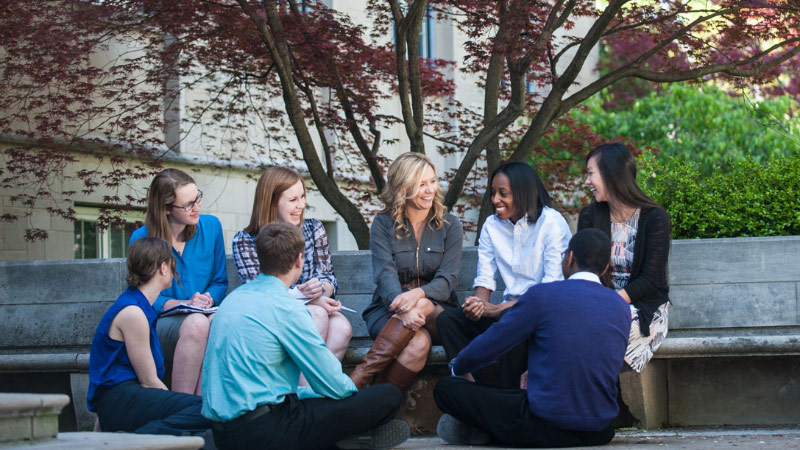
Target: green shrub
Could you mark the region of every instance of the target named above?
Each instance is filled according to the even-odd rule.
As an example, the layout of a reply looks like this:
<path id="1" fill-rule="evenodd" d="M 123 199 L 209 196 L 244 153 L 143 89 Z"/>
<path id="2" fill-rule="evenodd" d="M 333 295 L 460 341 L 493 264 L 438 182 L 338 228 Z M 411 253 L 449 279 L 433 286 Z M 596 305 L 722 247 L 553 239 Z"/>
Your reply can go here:
<path id="1" fill-rule="evenodd" d="M 650 155 L 644 155 L 640 164 L 639 181 L 645 191 L 669 213 L 672 222 L 673 238 L 704 238 L 793 235 L 800 235 L 800 156 L 778 157 L 763 165 L 750 158 L 732 163 L 729 171 L 703 176 L 691 162 L 676 160 L 659 161 Z"/>
<path id="2" fill-rule="evenodd" d="M 800 153 L 800 122 L 795 116 L 796 103 L 788 96 L 751 103 L 745 98 L 731 96 L 711 84 L 700 87 L 674 83 L 647 97 L 638 99 L 631 108 L 615 111 L 603 110 L 604 94 L 597 95 L 584 102 L 585 110 L 575 110 L 572 115 L 577 121 L 589 125 L 593 132 L 610 139 L 621 137 L 629 138 L 639 145 L 647 145 L 660 150 L 658 160 L 675 159 L 694 162 L 702 174 L 709 175 L 719 170 L 728 170 L 728 164 L 749 159 L 764 163 L 777 156 Z"/>

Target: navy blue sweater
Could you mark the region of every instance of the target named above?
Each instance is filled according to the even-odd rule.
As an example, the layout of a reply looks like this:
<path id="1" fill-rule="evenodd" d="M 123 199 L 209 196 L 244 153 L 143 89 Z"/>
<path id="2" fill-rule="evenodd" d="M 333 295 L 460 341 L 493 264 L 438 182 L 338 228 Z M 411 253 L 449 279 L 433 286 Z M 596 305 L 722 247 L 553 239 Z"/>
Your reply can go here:
<path id="1" fill-rule="evenodd" d="M 592 281 L 571 279 L 536 285 L 529 289 L 503 317 L 461 351 L 455 360 L 454 373 L 460 375 L 473 372 L 487 365 L 522 341 L 530 338 L 528 370 L 528 396 L 531 413 L 559 429 L 581 431 L 597 431 L 605 428 L 618 413 L 617 398 L 617 377 L 623 364 L 631 323 L 630 307 L 616 292 Z"/>

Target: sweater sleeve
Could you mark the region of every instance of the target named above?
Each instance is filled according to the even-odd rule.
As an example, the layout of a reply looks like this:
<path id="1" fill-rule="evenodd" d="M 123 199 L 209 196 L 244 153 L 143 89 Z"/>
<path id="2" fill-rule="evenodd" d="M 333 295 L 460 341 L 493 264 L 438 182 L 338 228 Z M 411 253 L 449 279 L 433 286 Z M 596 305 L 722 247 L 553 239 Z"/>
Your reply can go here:
<path id="1" fill-rule="evenodd" d="M 592 212 L 594 209 L 592 204 L 581 209 L 578 220 L 577 225 L 577 230 L 580 231 L 580 230 L 593 227 L 593 214 Z"/>
<path id="2" fill-rule="evenodd" d="M 535 309 L 538 288 L 535 286 L 520 297 L 517 303 L 508 310 L 499 321 L 490 326 L 486 331 L 478 336 L 457 355 L 453 367 L 453 373 L 459 376 L 473 372 L 491 363 L 520 343 L 531 336 L 536 329 L 536 313 Z"/>
<path id="3" fill-rule="evenodd" d="M 213 233 L 214 239 L 212 278 L 206 290 L 211 296 L 215 305 L 219 305 L 226 295 L 228 287 L 227 266 L 223 234 L 220 221 L 216 217 L 208 216 L 213 217 L 213 221 L 209 219 L 209 226 L 213 228 Z"/>
<path id="4" fill-rule="evenodd" d="M 376 285 L 376 293 L 382 299 L 387 309 L 395 297 L 403 292 L 399 279 L 396 263 L 392 254 L 391 241 L 393 232 L 390 219 L 383 215 L 378 215 L 372 223 L 370 235 L 370 247 L 372 258 L 373 278 Z"/>
<path id="5" fill-rule="evenodd" d="M 650 211 L 646 226 L 643 244 L 644 248 L 642 255 L 643 260 L 641 273 L 635 278 L 629 281 L 625 289 L 634 305 L 644 297 L 650 297 L 659 287 L 659 281 L 665 277 L 669 254 L 671 230 L 668 216 L 666 212 L 659 208 L 655 208 Z M 650 305 L 656 307 L 659 305 Z"/>
<path id="6" fill-rule="evenodd" d="M 325 281 L 329 282 L 333 288 L 333 293 L 330 297 L 334 297 L 338 288 L 338 283 L 333 270 L 327 234 L 321 221 L 314 219 L 313 224 L 314 254 L 314 261 L 313 276 L 317 278 L 320 282 Z"/>

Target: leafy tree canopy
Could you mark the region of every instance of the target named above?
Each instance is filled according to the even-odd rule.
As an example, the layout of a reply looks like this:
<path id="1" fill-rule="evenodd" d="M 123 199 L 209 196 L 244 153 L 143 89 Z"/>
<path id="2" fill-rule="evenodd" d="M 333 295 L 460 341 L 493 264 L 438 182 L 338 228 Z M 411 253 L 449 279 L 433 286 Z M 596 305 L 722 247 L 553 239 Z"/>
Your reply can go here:
<path id="1" fill-rule="evenodd" d="M 614 110 L 606 109 L 608 95 L 598 95 L 587 101 L 585 110 L 574 109 L 573 117 L 599 134 L 610 139 L 620 136 L 659 149 L 658 159 L 675 158 L 695 164 L 700 173 L 708 175 L 717 170 L 728 170 L 730 163 L 750 158 L 756 162 L 766 162 L 776 156 L 800 153 L 800 121 L 797 116 L 798 106 L 792 97 L 786 95 L 776 98 L 756 101 L 749 98 L 729 95 L 713 84 L 709 83 L 698 86 L 674 84 L 637 100 L 629 108 Z"/>
<path id="2" fill-rule="evenodd" d="M 13 200 L 29 207 L 53 194 L 47 183 L 83 154 L 112 161 L 112 169 L 78 171 L 86 192 L 107 188 L 109 203 L 134 203 L 137 199 L 115 196 L 115 189 L 130 178 L 149 177 L 166 147 L 178 145 L 164 138 L 178 91 L 198 92 L 182 120 L 223 144 L 214 148 L 228 158 L 240 147 L 270 152 L 272 141 L 282 141 L 300 154 L 316 187 L 347 223 L 361 249 L 368 245 L 368 227 L 358 204 L 384 186 L 386 129 L 400 124 L 413 151 L 458 151 L 462 157 L 459 167 L 447 177 L 446 205 L 452 208 L 472 180 L 486 177 L 476 167 L 494 168 L 502 159 L 527 160 L 556 125 L 569 126 L 568 111 L 601 90 L 637 79 L 666 83 L 716 76 L 767 82 L 799 52 L 800 7 L 792 0 L 764 0 L 693 2 L 670 0 L 613 0 L 599 7 L 594 1 L 369 0 L 370 30 L 318 1 L 184 0 L 46 0 L 40 1 L 0 0 L 0 91 L 0 131 L 11 144 L 4 151 L 0 184 L 5 188 L 27 188 Z M 428 12 L 457 26 L 467 37 L 464 61 L 431 60 L 419 56 L 419 39 L 422 20 Z M 582 86 L 574 83 L 592 50 L 600 43 L 635 42 L 623 59 L 613 61 L 596 81 Z M 453 65 L 477 77 L 485 102 L 477 111 L 458 103 L 454 94 Z M 557 159 L 540 169 L 555 176 L 552 185 L 569 189 L 572 179 Z M 384 115 L 378 108 L 386 99 L 399 99 L 401 116 Z M 70 218 L 75 214 L 59 197 L 50 212 Z M 270 138 L 267 143 L 251 142 L 253 128 Z M 367 193 L 358 181 L 365 173 L 372 177 Z M 574 29 L 577 20 L 589 20 L 590 26 L 581 32 Z M 576 136 L 559 147 L 574 148 Z M 42 237 L 42 230 L 29 230 L 29 237 Z M 489 210 L 484 195 L 483 216 Z"/>

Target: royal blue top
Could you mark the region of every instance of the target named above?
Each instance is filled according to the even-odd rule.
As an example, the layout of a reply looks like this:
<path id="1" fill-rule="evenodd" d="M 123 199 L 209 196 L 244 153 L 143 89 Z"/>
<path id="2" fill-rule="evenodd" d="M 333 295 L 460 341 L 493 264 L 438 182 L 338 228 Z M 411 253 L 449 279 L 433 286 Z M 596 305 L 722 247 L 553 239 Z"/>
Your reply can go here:
<path id="1" fill-rule="evenodd" d="M 186 242 L 182 255 L 173 248 L 173 254 L 176 259 L 176 271 L 179 275 L 179 284 L 174 278 L 171 286 L 163 291 L 152 307 L 158 312 L 162 312 L 164 304 L 167 300 L 189 300 L 196 292 L 203 293 L 208 292 L 217 306 L 224 299 L 228 286 L 225 249 L 222 229 L 220 221 L 216 217 L 209 215 L 200 215 L 195 234 Z M 133 232 L 130 239 L 129 245 L 138 239 L 148 236 L 147 227 L 143 226 Z"/>
<path id="2" fill-rule="evenodd" d="M 538 284 L 530 288 L 506 314 L 459 353 L 453 365 L 453 374 L 460 375 L 471 373 L 492 362 L 522 341 L 529 339 L 528 382 L 527 390 L 530 410 L 537 417 L 560 429 L 576 431 L 598 431 L 604 429 L 618 415 L 617 396 L 617 378 L 623 364 L 631 323 L 631 316 L 628 304 L 614 291 L 601 285 L 597 275 L 579 271 L 567 280 Z"/>
<path id="3" fill-rule="evenodd" d="M 109 335 L 109 329 L 114 319 L 121 310 L 129 306 L 136 306 L 142 309 L 148 321 L 150 328 L 150 347 L 157 371 L 157 375 L 160 379 L 164 374 L 164 361 L 160 343 L 156 332 L 155 325 L 157 314 L 143 293 L 139 289 L 129 287 L 104 314 L 95 332 L 90 350 L 89 373 L 90 380 L 87 397 L 87 406 L 90 411 L 95 411 L 96 389 L 101 386 L 114 386 L 123 382 L 137 378 L 126 349 L 124 341 L 113 340 Z"/>

